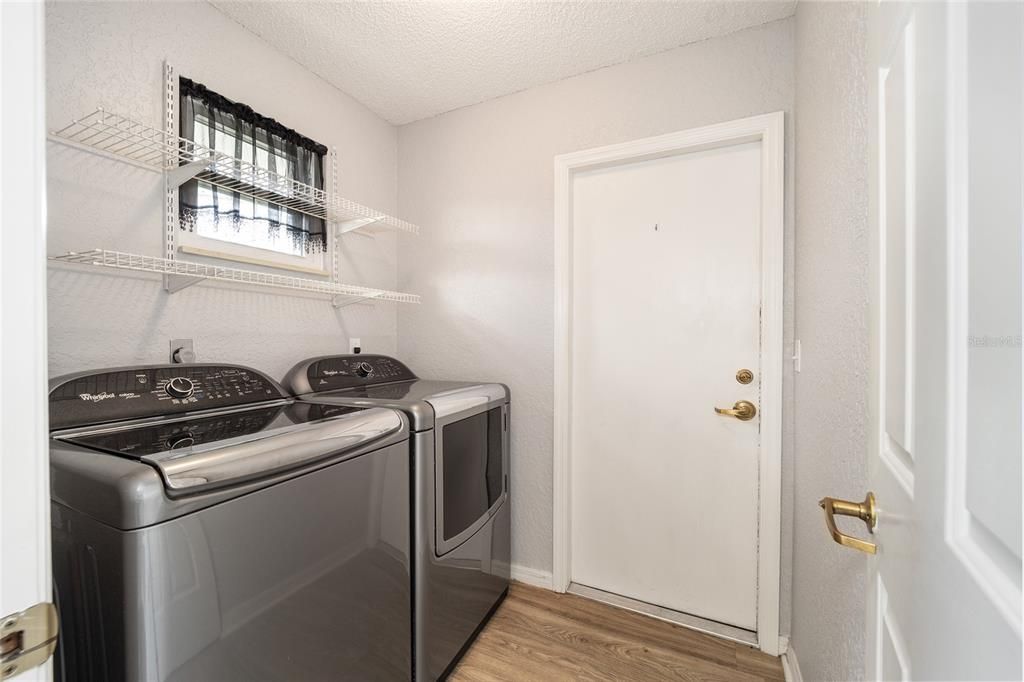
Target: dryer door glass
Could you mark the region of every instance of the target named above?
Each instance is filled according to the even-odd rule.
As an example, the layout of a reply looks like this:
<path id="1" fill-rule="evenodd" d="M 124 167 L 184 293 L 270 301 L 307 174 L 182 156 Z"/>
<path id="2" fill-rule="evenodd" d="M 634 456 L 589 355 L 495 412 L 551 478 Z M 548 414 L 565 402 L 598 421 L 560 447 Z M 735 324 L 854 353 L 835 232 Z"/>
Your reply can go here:
<path id="1" fill-rule="evenodd" d="M 502 419 L 502 409 L 498 407 L 443 426 L 443 536 L 446 541 L 459 535 L 487 516 L 489 512 L 501 499 L 503 493 L 504 471 Z"/>

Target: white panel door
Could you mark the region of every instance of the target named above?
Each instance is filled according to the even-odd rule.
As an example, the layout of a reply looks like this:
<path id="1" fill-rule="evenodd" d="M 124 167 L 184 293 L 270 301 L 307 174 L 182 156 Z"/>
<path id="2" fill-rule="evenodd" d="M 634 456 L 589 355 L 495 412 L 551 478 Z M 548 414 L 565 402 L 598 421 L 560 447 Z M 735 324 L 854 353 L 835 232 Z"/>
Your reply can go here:
<path id="1" fill-rule="evenodd" d="M 576 173 L 572 185 L 573 214 L 571 580 L 575 583 L 753 631 L 756 627 L 757 583 L 759 417 L 746 421 L 714 413 L 713 406 L 730 408 L 740 399 L 758 405 L 760 374 L 759 362 L 761 142 L 754 142 Z M 744 385 L 735 378 L 740 369 L 750 369 L 754 380 Z"/>
<path id="2" fill-rule="evenodd" d="M 872 448 L 869 459 L 870 485 L 878 500 L 877 555 L 869 560 L 867 672 L 872 680 L 1021 680 L 1021 252 L 1024 68 L 1024 6 L 1014 3 L 882 3 L 872 10 L 870 21 L 873 73 L 872 196 Z"/>
<path id="3" fill-rule="evenodd" d="M 0 140 L 0 616 L 17 613 L 51 599 L 47 407 L 45 202 L 45 138 L 43 59 L 44 8 L 41 2 L 0 3 Z M 3 674 L 17 675 L 18 680 L 50 680 L 51 664 L 29 669 L 24 657 L 4 667 Z"/>

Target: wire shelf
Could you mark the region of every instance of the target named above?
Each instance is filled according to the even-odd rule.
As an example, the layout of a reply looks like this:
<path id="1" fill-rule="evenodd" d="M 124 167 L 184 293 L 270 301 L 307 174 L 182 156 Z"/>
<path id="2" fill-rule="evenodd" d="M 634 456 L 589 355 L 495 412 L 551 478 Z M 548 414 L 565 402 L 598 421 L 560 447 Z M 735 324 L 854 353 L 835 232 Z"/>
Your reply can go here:
<path id="1" fill-rule="evenodd" d="M 69 252 L 63 255 L 51 256 L 50 260 L 66 263 L 155 273 L 194 280 L 206 279 L 324 294 L 361 300 L 385 301 L 399 303 L 419 303 L 421 298 L 417 295 L 345 284 L 324 280 L 319 280 L 161 258 L 102 249 L 95 249 L 83 252 Z M 181 288 L 180 284 L 172 290 Z"/>
<path id="2" fill-rule="evenodd" d="M 342 232 L 360 229 L 373 230 L 383 228 L 413 234 L 419 234 L 418 226 L 341 197 L 328 195 L 325 191 L 286 177 L 180 137 L 120 115 L 100 109 L 52 133 L 51 137 L 74 146 L 89 148 L 168 175 L 175 183 L 180 184 L 194 177 L 227 190 L 274 203 L 328 222 L 339 224 Z"/>

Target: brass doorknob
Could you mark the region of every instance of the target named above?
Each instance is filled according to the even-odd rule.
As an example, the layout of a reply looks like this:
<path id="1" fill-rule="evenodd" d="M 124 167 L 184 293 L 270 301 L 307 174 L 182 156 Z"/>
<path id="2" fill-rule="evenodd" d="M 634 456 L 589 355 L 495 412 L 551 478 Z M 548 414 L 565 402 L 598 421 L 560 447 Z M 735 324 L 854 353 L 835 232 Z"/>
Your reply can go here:
<path id="1" fill-rule="evenodd" d="M 859 503 L 827 497 L 819 501 L 819 505 L 824 509 L 826 525 L 834 541 L 839 544 L 871 554 L 876 554 L 878 545 L 843 533 L 837 529 L 834 518 L 835 514 L 858 517 L 865 522 L 869 532 L 873 533 L 877 523 L 877 510 L 873 492 L 868 492 L 864 501 Z"/>
<path id="2" fill-rule="evenodd" d="M 735 403 L 733 408 L 721 408 L 715 407 L 714 409 L 717 414 L 731 416 L 743 421 L 748 421 L 754 418 L 757 414 L 757 410 L 754 404 L 746 400 L 742 400 Z"/>

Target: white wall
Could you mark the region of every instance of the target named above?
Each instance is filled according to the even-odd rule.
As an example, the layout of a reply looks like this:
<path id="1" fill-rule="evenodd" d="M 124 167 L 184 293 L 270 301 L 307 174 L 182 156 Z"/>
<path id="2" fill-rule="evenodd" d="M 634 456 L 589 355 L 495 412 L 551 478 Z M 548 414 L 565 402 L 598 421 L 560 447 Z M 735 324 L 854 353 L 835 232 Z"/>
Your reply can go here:
<path id="1" fill-rule="evenodd" d="M 274 49 L 205 2 L 48 3 L 46 10 L 48 128 L 59 128 L 101 106 L 163 129 L 163 62 L 166 58 L 183 74 L 282 122 L 321 143 L 339 148 L 342 195 L 389 212 L 396 208 L 397 134 L 395 128 Z M 149 275 L 126 276 L 51 265 L 49 272 L 49 346 L 51 375 L 94 367 L 166 362 L 170 337 L 194 337 L 200 360 L 248 363 L 279 378 L 295 361 L 316 354 L 348 351 L 347 335 L 358 336 L 367 351 L 396 351 L 396 310 L 392 304 L 353 305 L 336 312 L 325 298 L 306 298 L 204 282 L 173 295 L 165 294 L 159 280 Z M 162 256 L 162 193 L 160 176 L 50 142 L 48 146 L 49 182 L 49 253 L 99 247 Z M 345 281 L 395 289 L 395 236 L 374 240 L 351 235 L 346 238 Z"/>
<path id="2" fill-rule="evenodd" d="M 868 164 L 865 5 L 800 2 L 796 16 L 796 334 L 803 348 L 802 372 L 796 376 L 796 394 L 792 641 L 805 680 L 854 680 L 863 678 L 865 619 L 866 555 L 837 546 L 826 532 L 817 500 L 826 495 L 861 500 L 866 490 L 868 363 L 867 301 L 868 233 Z"/>
<path id="3" fill-rule="evenodd" d="M 399 131 L 399 210 L 403 216 L 424 226 L 423 236 L 398 248 L 402 285 L 423 295 L 425 303 L 399 311 L 399 353 L 422 376 L 499 380 L 510 384 L 513 398 L 513 561 L 543 573 L 551 571 L 553 342 L 553 157 L 559 154 L 778 110 L 793 111 L 793 20 L 787 19 L 564 80 L 401 127 Z M 790 499 L 792 429 L 785 429 L 785 500 Z M 783 628 L 788 615 L 788 530 L 784 539 Z M 792 219 L 787 217 L 787 291 L 792 292 Z M 787 163 L 791 170 L 792 126 L 787 131 Z M 792 297 L 786 304 L 787 330 L 792 326 Z M 787 504 L 783 528 L 792 528 Z M 791 377 L 786 377 L 786 396 L 791 397 Z M 635 348 L 642 348 L 645 340 L 638 336 Z"/>

